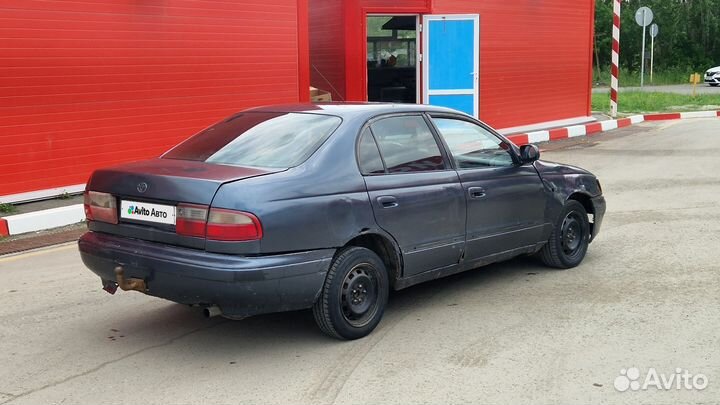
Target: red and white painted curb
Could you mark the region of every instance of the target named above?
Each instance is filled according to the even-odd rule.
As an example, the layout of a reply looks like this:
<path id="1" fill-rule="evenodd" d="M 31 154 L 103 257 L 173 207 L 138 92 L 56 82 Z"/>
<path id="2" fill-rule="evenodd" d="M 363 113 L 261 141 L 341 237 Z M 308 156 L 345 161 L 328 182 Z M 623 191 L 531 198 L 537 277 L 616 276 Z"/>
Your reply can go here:
<path id="1" fill-rule="evenodd" d="M 720 117 L 720 111 L 702 111 L 696 112 L 637 115 L 626 118 L 597 122 L 593 123 L 511 135 L 507 136 L 511 141 L 518 145 L 559 140 L 582 136 L 590 136 L 619 128 L 627 127 L 645 121 L 657 121 L 694 118 L 709 118 Z M 6 236 L 49 229 L 81 222 L 85 220 L 83 204 L 74 205 L 22 214 L 13 215 L 0 218 L 0 236 Z"/>
<path id="2" fill-rule="evenodd" d="M 85 217 L 83 204 L 75 204 L 73 205 L 8 216 L 0 218 L 0 236 L 7 236 L 55 228 L 72 224 L 84 221 Z"/>
<path id="3" fill-rule="evenodd" d="M 700 111 L 698 112 L 690 112 L 637 115 L 625 118 L 614 120 L 610 120 L 586 124 L 525 133 L 508 135 L 507 138 L 517 145 L 553 141 L 582 136 L 589 136 L 608 131 L 629 126 L 646 121 L 657 121 L 681 119 L 696 118 L 711 118 L 720 117 L 720 111 Z"/>

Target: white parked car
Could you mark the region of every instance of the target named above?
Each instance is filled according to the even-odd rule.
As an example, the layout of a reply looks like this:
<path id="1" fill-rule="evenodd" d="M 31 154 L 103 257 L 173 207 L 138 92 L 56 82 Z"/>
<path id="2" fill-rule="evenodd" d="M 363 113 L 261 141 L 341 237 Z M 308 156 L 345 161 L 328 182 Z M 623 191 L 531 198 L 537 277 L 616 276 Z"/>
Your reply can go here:
<path id="1" fill-rule="evenodd" d="M 709 69 L 709 70 L 706 71 L 705 76 L 705 82 L 712 86 L 716 86 L 720 85 L 720 66 Z"/>

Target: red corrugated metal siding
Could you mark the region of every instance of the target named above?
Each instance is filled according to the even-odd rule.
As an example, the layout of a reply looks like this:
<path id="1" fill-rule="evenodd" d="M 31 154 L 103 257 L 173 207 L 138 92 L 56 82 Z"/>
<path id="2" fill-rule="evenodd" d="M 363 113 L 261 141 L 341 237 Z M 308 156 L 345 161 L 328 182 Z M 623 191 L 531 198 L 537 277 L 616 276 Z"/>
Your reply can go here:
<path id="1" fill-rule="evenodd" d="M 346 52 L 344 40 L 345 36 L 344 13 L 343 1 L 331 0 L 310 0 L 309 4 L 310 54 L 310 75 L 311 85 L 331 92 L 334 100 L 339 101 L 345 99 L 346 94 L 345 87 L 346 76 L 345 67 L 345 60 Z"/>
<path id="2" fill-rule="evenodd" d="M 376 12 L 372 10 L 383 10 L 380 12 L 389 12 L 394 9 L 403 9 L 413 13 L 418 12 L 429 12 L 431 0 L 402 0 L 398 1 L 376 0 L 359 0 L 360 6 L 372 12 Z"/>
<path id="3" fill-rule="evenodd" d="M 4 195 L 82 183 L 94 168 L 114 163 L 156 156 L 179 141 L 228 114 L 253 105 L 299 101 L 300 97 L 299 83 L 307 82 L 299 68 L 298 50 L 308 49 L 298 40 L 298 0 L 240 0 L 233 2 L 177 0 L 149 0 L 141 2 L 126 0 L 37 1 L 33 0 L 6 0 L 0 2 L 0 179 L 0 195 Z"/>
<path id="4" fill-rule="evenodd" d="M 310 67 L 309 52 L 309 13 L 308 8 L 309 4 L 309 0 L 297 0 L 297 28 L 298 32 L 297 37 L 298 49 L 297 47 L 298 61 L 298 76 L 299 102 L 310 102 L 309 88 L 310 84 L 310 78 L 309 71 Z"/>
<path id="5" fill-rule="evenodd" d="M 480 14 L 480 114 L 482 119 L 494 126 L 501 128 L 589 115 L 589 104 L 591 58 L 593 1 L 589 0 L 568 4 L 567 0 L 486 0 L 474 2 L 459 0 L 433 0 L 433 14 L 456 13 Z"/>

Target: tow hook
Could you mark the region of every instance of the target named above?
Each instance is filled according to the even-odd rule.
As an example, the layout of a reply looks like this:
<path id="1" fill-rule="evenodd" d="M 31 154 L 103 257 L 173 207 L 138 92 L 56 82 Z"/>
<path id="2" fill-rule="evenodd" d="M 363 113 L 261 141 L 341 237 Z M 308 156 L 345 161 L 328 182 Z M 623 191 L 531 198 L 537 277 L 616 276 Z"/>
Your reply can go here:
<path id="1" fill-rule="evenodd" d="M 147 293 L 147 287 L 143 279 L 131 278 L 125 278 L 123 269 L 121 266 L 117 266 L 114 271 L 115 273 L 117 286 L 125 291 L 132 291 L 130 290 L 138 291 L 143 293 Z"/>

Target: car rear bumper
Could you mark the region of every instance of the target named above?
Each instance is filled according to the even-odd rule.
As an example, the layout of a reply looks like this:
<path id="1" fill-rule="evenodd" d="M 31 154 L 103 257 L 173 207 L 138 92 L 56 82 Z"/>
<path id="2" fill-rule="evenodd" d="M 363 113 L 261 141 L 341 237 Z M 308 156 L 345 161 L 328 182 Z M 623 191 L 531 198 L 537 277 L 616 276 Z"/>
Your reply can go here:
<path id="1" fill-rule="evenodd" d="M 593 206 L 594 214 L 594 220 L 592 230 L 591 241 L 596 237 L 600 230 L 606 209 L 606 203 L 604 198 L 602 195 L 597 197 L 591 198 L 591 202 Z"/>
<path id="2" fill-rule="evenodd" d="M 145 280 L 146 294 L 185 304 L 218 305 L 224 314 L 240 317 L 264 313 L 310 308 L 321 291 L 334 250 L 326 249 L 287 254 L 251 257 L 220 254 L 95 232 L 88 232 L 79 239 L 79 250 L 84 264 L 102 279 L 112 281 L 116 280 L 114 270 L 118 265 L 123 268 L 125 277 Z"/>

